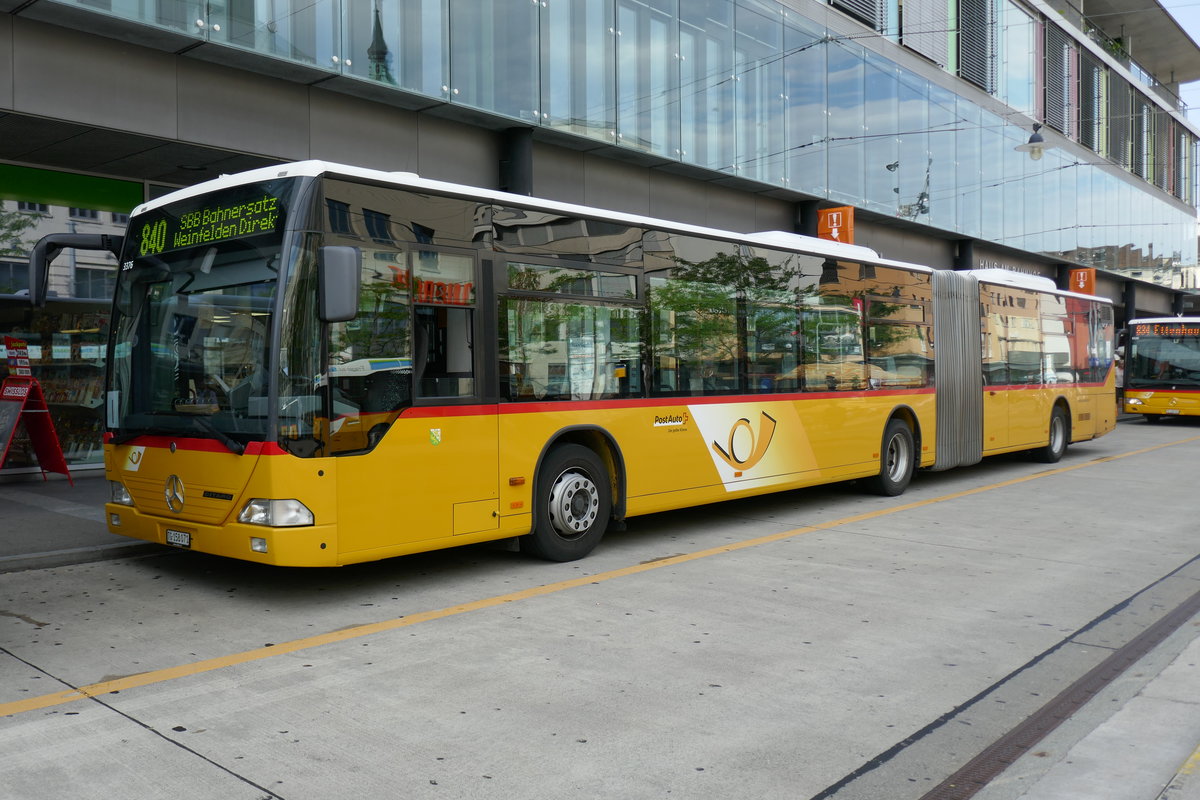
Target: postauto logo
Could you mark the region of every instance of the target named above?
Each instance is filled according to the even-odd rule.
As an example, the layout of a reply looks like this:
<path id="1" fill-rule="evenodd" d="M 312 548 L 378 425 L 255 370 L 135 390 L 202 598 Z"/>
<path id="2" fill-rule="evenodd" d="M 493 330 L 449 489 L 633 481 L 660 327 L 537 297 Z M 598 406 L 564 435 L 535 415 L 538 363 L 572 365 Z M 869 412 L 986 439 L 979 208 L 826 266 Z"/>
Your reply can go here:
<path id="1" fill-rule="evenodd" d="M 750 470 L 762 460 L 771 444 L 777 424 L 776 420 L 765 412 L 761 412 L 757 433 L 753 427 L 750 420 L 744 417 L 738 419 L 729 430 L 727 445 L 723 446 L 716 441 L 711 441 L 711 447 L 715 454 L 733 469 L 740 471 Z"/>

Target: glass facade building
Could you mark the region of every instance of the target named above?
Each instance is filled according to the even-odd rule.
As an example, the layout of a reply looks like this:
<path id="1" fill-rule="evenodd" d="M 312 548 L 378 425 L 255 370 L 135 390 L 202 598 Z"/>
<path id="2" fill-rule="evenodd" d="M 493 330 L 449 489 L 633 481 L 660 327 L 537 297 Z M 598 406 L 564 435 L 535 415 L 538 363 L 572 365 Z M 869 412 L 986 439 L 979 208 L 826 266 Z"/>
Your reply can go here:
<path id="1" fill-rule="evenodd" d="M 1147 74 L 1094 31 L 1076 30 L 1011 0 L 905 3 L 904 25 L 888 0 L 831 0 L 837 16 L 826 5 L 757 0 L 303 0 L 55 0 L 55 2 L 348 78 L 395 88 L 415 108 L 423 102 L 463 106 L 524 126 L 550 129 L 682 164 L 916 223 L 950 234 L 1113 271 L 1168 274 L 1168 286 L 1196 288 L 1196 136 Z M 1028 139 L 1033 121 L 1043 122 L 1053 147 L 1038 161 L 1014 149 Z"/>

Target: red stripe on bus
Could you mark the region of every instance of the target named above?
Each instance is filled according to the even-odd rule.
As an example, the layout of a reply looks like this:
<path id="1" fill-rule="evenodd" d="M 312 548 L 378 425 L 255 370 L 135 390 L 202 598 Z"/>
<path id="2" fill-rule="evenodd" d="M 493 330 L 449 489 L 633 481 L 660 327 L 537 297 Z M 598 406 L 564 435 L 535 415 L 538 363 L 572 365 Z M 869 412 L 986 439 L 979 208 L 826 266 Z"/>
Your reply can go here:
<path id="1" fill-rule="evenodd" d="M 231 452 L 225 445 L 213 439 L 186 437 L 176 437 L 160 435 L 140 435 L 121 444 L 128 445 L 168 449 L 173 443 L 177 450 L 196 452 L 210 452 L 227 453 Z M 275 442 L 262 441 L 246 443 L 244 455 L 283 455 L 287 453 Z M 104 443 L 109 444 L 114 436 L 109 432 L 104 435 Z"/>
<path id="2" fill-rule="evenodd" d="M 685 405 L 701 405 L 787 402 L 841 398 L 885 397 L 927 395 L 933 394 L 935 390 L 931 387 L 888 391 L 866 391 L 759 394 L 618 399 L 585 401 L 562 400 L 523 402 L 506 402 L 498 404 L 430 407 L 412 407 L 401 412 L 401 416 L 408 418 L 422 418 L 482 415 L 492 413 L 505 414 L 522 414 L 571 410 L 597 410 L 675 407 Z"/>
<path id="3" fill-rule="evenodd" d="M 1105 386 L 1105 382 L 1061 382 L 1058 383 L 1020 384 L 1000 385 L 984 385 L 984 391 L 996 391 L 1000 390 L 1013 391 L 1042 390 L 1047 389 L 1056 390 L 1060 389 L 1101 388 Z"/>

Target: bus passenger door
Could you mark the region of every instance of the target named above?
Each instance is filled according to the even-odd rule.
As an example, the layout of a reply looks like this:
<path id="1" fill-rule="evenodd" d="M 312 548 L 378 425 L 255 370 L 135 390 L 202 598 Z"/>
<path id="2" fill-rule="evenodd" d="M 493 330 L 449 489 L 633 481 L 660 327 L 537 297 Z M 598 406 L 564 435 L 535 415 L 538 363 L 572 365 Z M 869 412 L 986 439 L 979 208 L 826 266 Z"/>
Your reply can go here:
<path id="1" fill-rule="evenodd" d="M 393 548 L 425 549 L 423 543 L 443 547 L 452 537 L 498 530 L 498 446 L 496 406 L 480 403 L 480 372 L 484 348 L 476 348 L 479 321 L 475 309 L 476 264 L 475 253 L 422 246 L 408 252 L 408 276 L 402 281 L 412 293 L 411 317 L 405 320 L 411 332 L 411 360 L 405 364 L 412 391 L 412 404 L 401 411 L 370 452 L 340 459 L 338 466 L 339 512 L 339 550 L 344 553 Z"/>
<path id="2" fill-rule="evenodd" d="M 1007 361 L 1007 336 L 1005 319 L 992 303 L 992 298 L 985 294 L 985 308 L 983 336 L 983 437 L 982 448 L 985 453 L 1005 448 L 1009 442 L 1008 430 L 1009 422 L 1009 369 Z"/>
<path id="3" fill-rule="evenodd" d="M 1007 447 L 1009 440 L 1008 432 L 1009 420 L 1009 391 L 1003 386 L 985 384 L 983 388 L 983 449 L 985 453 Z"/>
<path id="4" fill-rule="evenodd" d="M 342 457 L 337 462 L 339 551 L 343 554 L 395 547 L 497 529 L 497 419 L 494 405 L 487 414 L 477 405 L 457 414 L 455 407 L 410 408 L 400 416 L 371 453 Z"/>

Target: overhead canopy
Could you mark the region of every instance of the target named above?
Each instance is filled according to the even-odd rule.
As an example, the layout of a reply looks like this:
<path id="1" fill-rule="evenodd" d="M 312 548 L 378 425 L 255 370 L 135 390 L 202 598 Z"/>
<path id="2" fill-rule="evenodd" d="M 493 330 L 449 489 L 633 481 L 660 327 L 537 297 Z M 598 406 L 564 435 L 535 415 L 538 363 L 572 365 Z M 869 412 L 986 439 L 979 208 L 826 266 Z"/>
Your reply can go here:
<path id="1" fill-rule="evenodd" d="M 1084 15 L 1110 38 L 1123 43 L 1132 59 L 1149 71 L 1163 84 L 1168 86 L 1200 80 L 1200 47 L 1161 4 L 1153 0 L 1083 0 L 1080 4 Z"/>

